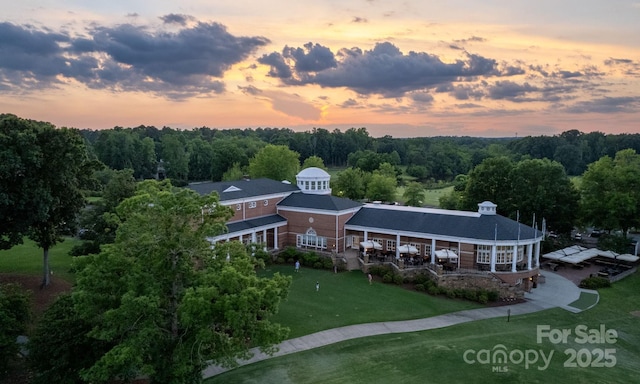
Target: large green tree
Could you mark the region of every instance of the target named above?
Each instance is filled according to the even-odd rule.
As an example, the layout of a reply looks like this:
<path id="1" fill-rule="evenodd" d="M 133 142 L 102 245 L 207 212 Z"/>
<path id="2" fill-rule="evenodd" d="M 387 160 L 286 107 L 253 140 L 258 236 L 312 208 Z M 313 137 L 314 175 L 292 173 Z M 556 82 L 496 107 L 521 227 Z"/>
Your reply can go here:
<path id="1" fill-rule="evenodd" d="M 50 284 L 50 276 L 48 254 L 50 248 L 62 240 L 63 235 L 68 234 L 85 202 L 82 190 L 90 185 L 95 164 L 89 160 L 84 140 L 77 130 L 62 128 L 58 129 L 48 123 L 25 120 L 12 115 L 1 115 L 0 120 L 1 140 L 10 146 L 2 148 L 2 160 L 0 166 L 0 221 L 13 227 L 8 230 L 3 229 L 2 242 L 5 247 L 21 242 L 25 233 L 43 249 L 43 287 Z"/>
<path id="2" fill-rule="evenodd" d="M 397 184 L 395 177 L 387 176 L 380 173 L 374 173 L 367 183 L 366 194 L 369 199 L 373 201 L 378 201 L 391 202 L 395 200 Z"/>
<path id="3" fill-rule="evenodd" d="M 252 178 L 259 178 L 264 177 L 279 181 L 287 180 L 291 182 L 295 182 L 295 177 L 300 168 L 299 158 L 299 154 L 285 146 L 279 145 L 272 145 L 270 144 L 261 149 L 249 162 L 249 173 Z"/>
<path id="4" fill-rule="evenodd" d="M 33 216 L 34 202 L 37 198 L 40 188 L 35 173 L 42 165 L 43 160 L 41 156 L 37 137 L 38 131 L 37 122 L 21 119 L 13 115 L 1 114 L 0 119 L 0 223 L 0 249 L 8 249 L 14 245 L 22 243 L 24 237 L 28 232 Z"/>
<path id="5" fill-rule="evenodd" d="M 339 172 L 332 184 L 332 190 L 335 195 L 355 200 L 359 200 L 365 198 L 366 182 L 370 174 L 365 174 L 365 172 L 358 168 L 351 167 Z"/>
<path id="6" fill-rule="evenodd" d="M 464 210 L 477 210 L 477 204 L 487 200 L 497 204 L 498 213 L 508 216 L 511 196 L 511 183 L 509 176 L 514 166 L 514 164 L 506 157 L 487 158 L 480 164 L 471 170 L 466 182 L 466 186 L 461 203 Z"/>
<path id="7" fill-rule="evenodd" d="M 407 185 L 403 194 L 403 197 L 405 200 L 406 205 L 419 207 L 423 206 L 425 198 L 425 190 L 422 184 L 418 182 L 411 182 L 407 184 Z"/>
<path id="8" fill-rule="evenodd" d="M 124 201 L 116 210 L 123 221 L 118 228 L 116 241 L 105 248 L 100 255 L 87 257 L 80 265 L 73 296 L 76 310 L 83 320 L 94 326 L 88 336 L 113 345 L 93 366 L 82 373 L 84 379 L 93 382 L 104 382 L 115 379 L 128 379 L 140 375 L 147 376 L 152 383 L 196 383 L 202 381 L 201 372 L 208 363 L 233 364 L 235 358 L 246 358 L 250 347 L 259 346 L 270 352 L 270 347 L 284 339 L 288 330 L 270 322 L 270 317 L 277 311 L 280 301 L 286 297 L 291 279 L 277 274 L 271 278 L 258 278 L 254 269 L 260 262 L 248 254 L 244 245 L 236 242 L 216 245 L 214 250 L 205 237 L 223 233 L 225 221 L 233 214 L 228 207 L 220 206 L 217 195 L 201 196 L 190 190 L 172 188 L 168 182 L 145 181 L 140 184 L 136 195 Z"/>
<path id="9" fill-rule="evenodd" d="M 509 176 L 511 184 L 510 201 L 508 215 L 515 219 L 519 213 L 520 221 L 530 225 L 535 215 L 537 222 L 545 218 L 549 229 L 563 233 L 569 233 L 574 226 L 578 216 L 579 206 L 579 192 L 568 177 L 562 164 L 546 159 L 531 159 L 518 162 Z"/>
<path id="10" fill-rule="evenodd" d="M 46 310 L 29 339 L 29 362 L 34 374 L 31 381 L 32 384 L 47 384 L 51 383 L 64 384 L 86 383 L 81 376 L 81 371 L 90 368 L 103 355 L 108 351 L 112 344 L 89 337 L 88 333 L 92 330 L 92 324 L 80 317 L 75 308 L 70 294 L 65 294 L 58 297 L 54 303 Z"/>
<path id="11" fill-rule="evenodd" d="M 625 238 L 629 228 L 640 226 L 640 157 L 633 148 L 616 152 L 615 158 L 606 156 L 589 165 L 583 176 L 581 184 L 582 208 L 582 216 L 585 223 L 609 230 L 621 229 Z"/>

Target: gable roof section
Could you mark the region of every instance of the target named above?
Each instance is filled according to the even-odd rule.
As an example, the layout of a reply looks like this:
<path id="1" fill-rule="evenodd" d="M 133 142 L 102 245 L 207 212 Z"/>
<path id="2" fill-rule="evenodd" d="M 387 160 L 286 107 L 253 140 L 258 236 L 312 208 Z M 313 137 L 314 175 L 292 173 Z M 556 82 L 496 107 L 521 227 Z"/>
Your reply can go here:
<path id="1" fill-rule="evenodd" d="M 497 241 L 510 241 L 518 239 L 518 231 L 520 240 L 530 240 L 542 235 L 541 231 L 537 231 L 537 237 L 534 228 L 499 215 L 483 215 L 464 212 L 453 211 L 449 214 L 442 210 L 432 212 L 416 210 L 416 211 L 385 208 L 364 207 L 346 222 L 346 227 L 367 227 L 373 229 L 377 229 L 388 232 L 393 231 L 398 231 L 430 234 L 440 236 L 454 237 L 493 241 L 496 236 L 496 224 L 497 226 Z"/>
<path id="2" fill-rule="evenodd" d="M 337 212 L 357 208 L 362 206 L 363 204 L 349 199 L 328 195 L 317 195 L 298 193 L 290 195 L 278 203 L 278 208 L 295 208 L 331 211 Z"/>
<path id="3" fill-rule="evenodd" d="M 287 193 L 298 192 L 299 188 L 294 185 L 265 178 L 231 181 L 191 183 L 186 187 L 191 189 L 202 195 L 207 195 L 213 192 L 217 192 L 220 197 L 221 202 L 232 200 L 252 198 L 269 195 Z"/>

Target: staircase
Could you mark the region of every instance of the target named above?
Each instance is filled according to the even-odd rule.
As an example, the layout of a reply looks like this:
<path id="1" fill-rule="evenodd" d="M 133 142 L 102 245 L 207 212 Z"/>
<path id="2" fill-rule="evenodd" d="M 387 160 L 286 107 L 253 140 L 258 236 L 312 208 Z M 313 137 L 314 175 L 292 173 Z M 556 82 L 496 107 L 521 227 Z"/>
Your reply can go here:
<path id="1" fill-rule="evenodd" d="M 338 256 L 340 256 L 346 260 L 346 269 L 349 271 L 355 270 L 359 270 L 361 269 L 360 264 L 358 260 L 358 251 L 356 250 L 348 250 Z"/>

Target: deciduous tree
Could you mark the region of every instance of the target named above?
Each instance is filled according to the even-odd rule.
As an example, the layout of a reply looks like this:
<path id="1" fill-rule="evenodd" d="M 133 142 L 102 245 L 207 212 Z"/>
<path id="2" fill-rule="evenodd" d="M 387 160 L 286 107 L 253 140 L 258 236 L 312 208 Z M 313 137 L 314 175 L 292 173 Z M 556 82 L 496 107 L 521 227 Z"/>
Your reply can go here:
<path id="1" fill-rule="evenodd" d="M 616 153 L 615 159 L 607 156 L 589 165 L 583 176 L 581 184 L 582 202 L 582 215 L 584 222 L 609 230 L 616 229 L 621 229 L 625 237 L 629 228 L 640 226 L 640 156 L 632 149 L 626 149 Z"/>
<path id="2" fill-rule="evenodd" d="M 295 182 L 295 177 L 300 168 L 299 158 L 299 154 L 282 145 L 268 145 L 262 149 L 250 160 L 249 167 L 249 173 L 252 178 L 257 178 L 264 177 L 279 181 L 287 180 L 291 182 Z"/>
<path id="3" fill-rule="evenodd" d="M 419 207 L 423 206 L 425 198 L 425 190 L 422 184 L 418 182 L 410 182 L 406 187 L 403 196 L 405 200 L 406 205 Z"/>
<path id="4" fill-rule="evenodd" d="M 257 260 L 248 254 L 244 245 L 236 242 L 216 245 L 213 251 L 206 237 L 222 233 L 225 221 L 233 214 L 228 208 L 220 205 L 217 195 L 201 196 L 188 189 L 174 189 L 166 182 L 145 181 L 140 183 L 138 193 L 118 206 L 118 214 L 123 220 L 118 229 L 116 241 L 97 256 L 90 256 L 80 265 L 73 297 L 76 309 L 83 319 L 94 326 L 89 336 L 113 345 L 96 363 L 82 374 L 84 379 L 95 382 L 146 376 L 154 383 L 194 383 L 202 381 L 201 372 L 209 362 L 233 365 L 235 357 L 246 358 L 250 347 L 260 346 L 267 350 L 286 336 L 287 330 L 269 320 L 288 291 L 291 279 L 277 274 L 271 278 L 258 278 L 255 272 Z"/>

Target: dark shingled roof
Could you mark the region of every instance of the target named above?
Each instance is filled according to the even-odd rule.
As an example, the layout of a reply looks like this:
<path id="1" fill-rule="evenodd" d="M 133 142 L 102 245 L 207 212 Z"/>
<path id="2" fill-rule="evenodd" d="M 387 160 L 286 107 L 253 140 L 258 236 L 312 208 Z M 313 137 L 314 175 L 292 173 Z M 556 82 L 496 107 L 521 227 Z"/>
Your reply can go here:
<path id="1" fill-rule="evenodd" d="M 296 193 L 290 195 L 278 203 L 278 207 L 284 207 L 301 208 L 334 211 L 341 211 L 361 207 L 361 203 L 349 199 L 328 195 L 316 195 L 310 194 Z"/>
<path id="2" fill-rule="evenodd" d="M 273 194 L 292 192 L 298 192 L 300 188 L 291 184 L 264 178 L 258 178 L 260 179 L 230 181 L 218 182 L 213 182 L 191 183 L 186 187 L 195 191 L 201 195 L 207 195 L 213 192 L 217 192 L 220 197 L 220 201 L 225 201 L 255 197 Z M 224 191 L 231 188 L 231 191 L 225 192 Z"/>
<path id="3" fill-rule="evenodd" d="M 286 219 L 278 214 L 263 217 L 246 220 L 227 224 L 228 233 L 238 232 L 260 227 L 262 226 L 275 224 L 280 223 L 286 223 Z"/>
<path id="4" fill-rule="evenodd" d="M 388 208 L 381 208 L 364 207 L 346 222 L 347 227 L 355 226 L 381 229 L 385 231 L 402 231 L 454 237 L 478 239 L 483 240 L 494 240 L 496 233 L 496 223 L 497 225 L 497 240 L 518 240 L 518 228 L 520 228 L 520 240 L 526 240 L 535 238 L 535 232 L 533 228 L 500 215 L 473 215 L 472 211 L 467 214 L 448 214 L 441 210 L 430 212 L 425 210 L 421 211 L 399 210 Z M 537 231 L 537 236 L 541 237 L 541 232 Z"/>

